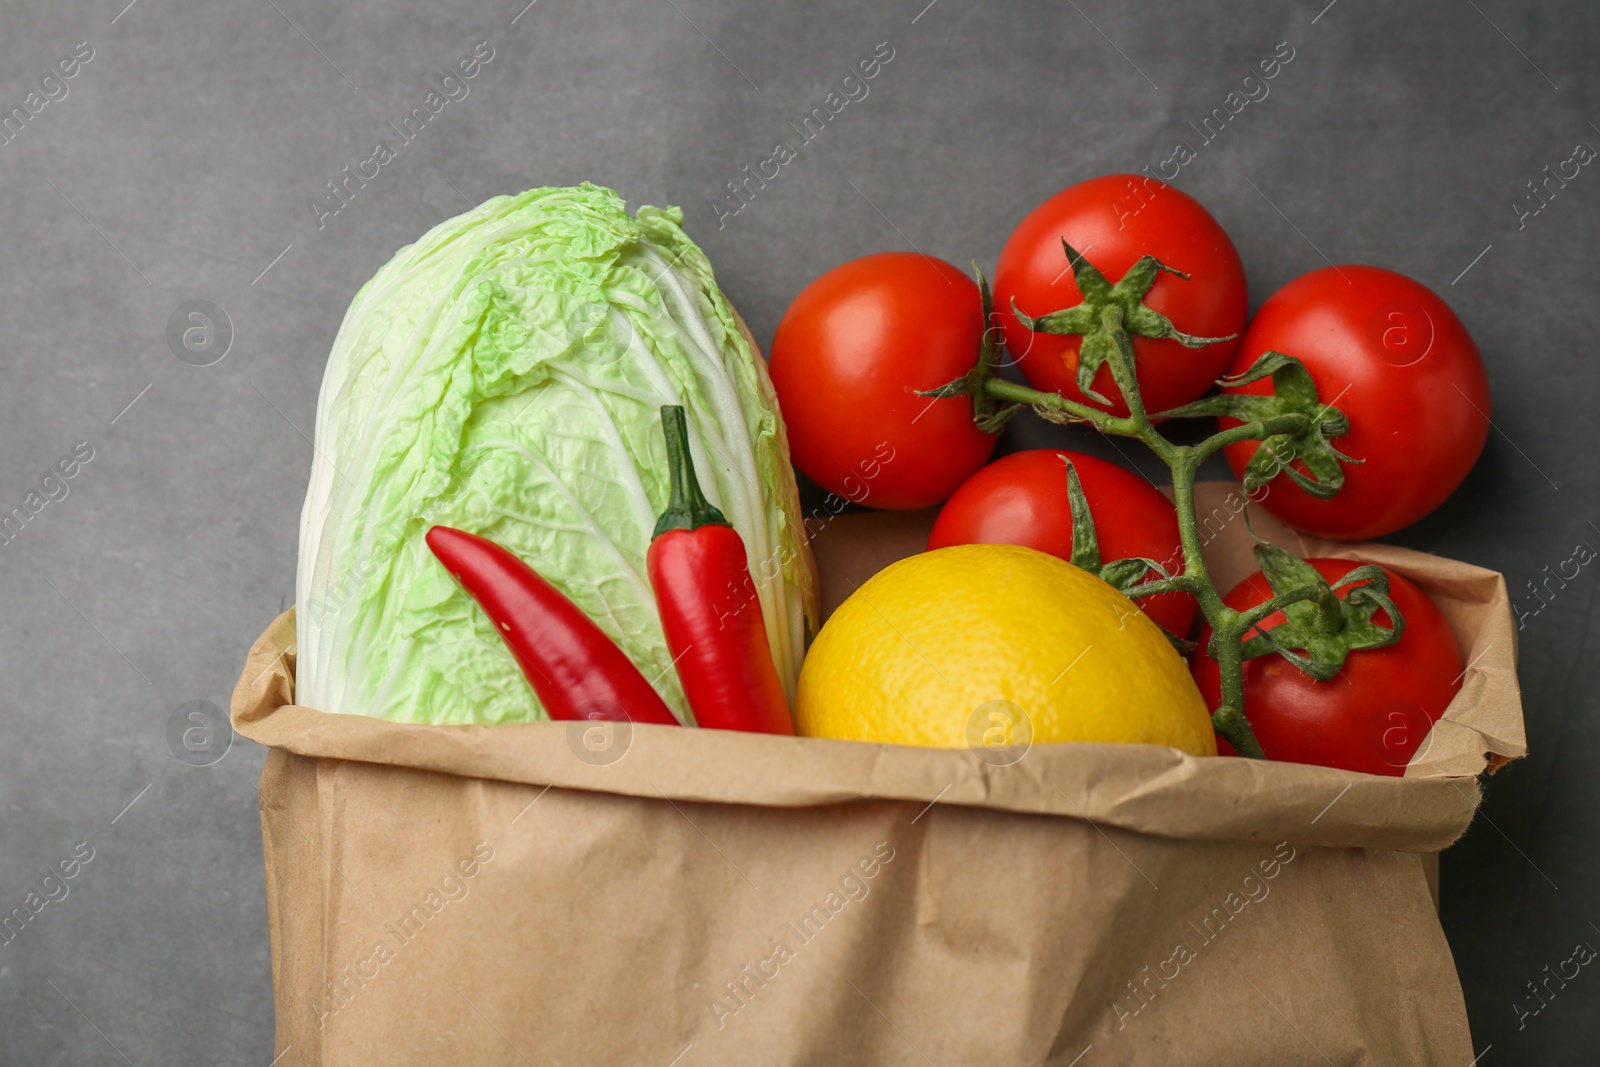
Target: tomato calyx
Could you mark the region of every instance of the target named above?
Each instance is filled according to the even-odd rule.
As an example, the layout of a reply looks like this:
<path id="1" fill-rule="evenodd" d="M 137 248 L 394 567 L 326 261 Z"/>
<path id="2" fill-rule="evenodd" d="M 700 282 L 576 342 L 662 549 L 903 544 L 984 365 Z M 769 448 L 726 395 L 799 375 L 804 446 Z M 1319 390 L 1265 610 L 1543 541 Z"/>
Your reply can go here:
<path id="1" fill-rule="evenodd" d="M 1242 374 L 1220 380 L 1225 389 L 1271 378 L 1271 395 L 1224 394 L 1150 415 L 1138 379 L 1132 336 L 1176 340 L 1191 348 L 1231 339 L 1192 337 L 1142 302 L 1161 272 L 1184 275 L 1145 255 L 1114 286 L 1063 241 L 1084 303 L 1033 320 L 1012 303 L 1021 324 L 1039 332 L 1081 335 L 1077 387 L 1087 397 L 1106 402 L 1088 388 L 1101 366 L 1107 366 L 1129 412 L 1121 416 L 1058 391 L 1049 393 L 996 376 L 994 351 L 987 344 L 976 368 L 924 396 L 972 396 L 975 419 L 1006 418 L 1025 405 L 1050 422 L 1090 424 L 1104 434 L 1139 439 L 1170 468 L 1183 565 L 1171 572 L 1152 559 L 1101 561 L 1086 503 L 1073 496 L 1073 563 L 1105 579 L 1131 600 L 1173 592 L 1192 596 L 1212 629 L 1207 651 L 1218 667 L 1220 700 L 1210 714 L 1213 727 L 1243 758 L 1266 758 L 1245 712 L 1245 660 L 1275 652 L 1320 681 L 1337 675 L 1349 651 L 1394 643 L 1404 625 L 1388 596 L 1387 578 L 1376 568 L 1359 568 L 1331 587 L 1309 566 L 1269 546 L 1262 564 L 1275 594 L 1266 604 L 1243 612 L 1227 606 L 1213 582 L 1204 556 L 1195 498 L 1195 481 L 1206 458 L 1245 441 L 1260 442 L 1243 484 L 1252 499 L 1280 472 L 1314 495 L 1333 496 L 1345 483 L 1341 464 L 1361 462 L 1336 450 L 1330 441 L 1350 431 L 1349 419 L 1339 409 L 1318 399 L 1315 382 L 1301 361 L 1279 352 L 1266 352 Z M 1173 441 L 1156 426 L 1168 418 L 1222 416 L 1238 422 L 1194 444 Z M 1263 633 L 1258 624 L 1280 610 L 1286 622 Z M 1379 609 L 1386 611 L 1395 626 L 1382 628 L 1371 620 Z M 1069 492 L 1073 492 L 1074 473 L 1069 467 Z M 1297 459 L 1308 474 L 1290 467 Z"/>
<path id="2" fill-rule="evenodd" d="M 1107 309 L 1119 308 L 1121 329 L 1130 335 L 1155 339 L 1173 339 L 1186 347 L 1197 348 L 1233 339 L 1236 335 L 1212 338 L 1195 336 L 1177 329 L 1169 319 L 1142 302 L 1161 273 L 1167 273 L 1188 281 L 1189 275 L 1167 266 L 1151 255 L 1144 255 L 1113 285 L 1105 276 L 1063 238 L 1061 242 L 1082 298 L 1081 303 L 1034 318 L 1022 311 L 1013 298 L 1011 307 L 1019 322 L 1030 331 L 1052 334 L 1081 336 L 1075 382 L 1083 396 L 1107 405 L 1110 400 L 1092 389 L 1093 380 L 1120 343 L 1108 326 Z"/>
<path id="3" fill-rule="evenodd" d="M 1337 676 L 1351 651 L 1386 647 L 1399 641 L 1405 630 L 1405 620 L 1389 594 L 1388 574 L 1375 565 L 1358 566 L 1330 585 L 1312 565 L 1275 546 L 1263 543 L 1255 547 L 1256 560 L 1274 595 L 1266 602 L 1242 614 L 1246 633 L 1256 632 L 1242 643 L 1243 660 L 1276 653 L 1317 681 L 1328 681 Z M 1266 630 L 1260 629 L 1260 622 L 1281 610 L 1284 621 Z M 1380 609 L 1389 617 L 1390 626 L 1379 625 L 1373 618 Z M 1342 598 L 1338 591 L 1349 588 Z"/>
<path id="4" fill-rule="evenodd" d="M 1148 557 L 1130 557 L 1109 561 L 1102 561 L 1097 534 L 1090 508 L 1075 467 L 1068 457 L 1060 456 L 1066 467 L 1068 498 L 1072 521 L 1071 564 L 1102 579 L 1131 599 L 1161 590 L 1155 583 L 1169 583 L 1174 579 L 1160 562 Z M 1187 655 L 1195 650 L 1196 644 L 1170 632 L 1157 624 L 1163 634 L 1180 654 Z M 1153 571 L 1159 578 L 1146 581 Z M 1147 592 L 1139 587 L 1152 586 Z M 1134 595 L 1128 591 L 1141 590 Z"/>
<path id="5" fill-rule="evenodd" d="M 995 317 L 991 289 L 981 268 L 973 260 L 972 265 L 976 283 L 979 290 L 984 328 L 981 336 L 977 362 L 964 376 L 931 390 L 917 390 L 917 395 L 930 398 L 948 398 L 967 396 L 972 400 L 975 426 L 983 433 L 996 434 L 1024 405 L 1017 403 L 1002 402 L 985 390 L 985 383 L 996 375 L 1003 346 L 1003 335 Z"/>
<path id="6" fill-rule="evenodd" d="M 1301 360 L 1276 351 L 1266 351 L 1242 374 L 1220 378 L 1217 384 L 1225 390 L 1271 377 L 1272 395 L 1221 393 L 1155 415 L 1156 419 L 1216 416 L 1289 427 L 1263 437 L 1247 464 L 1242 478 L 1244 492 L 1252 498 L 1281 473 L 1308 494 L 1319 499 L 1331 499 L 1342 487 L 1346 477 L 1341 464 L 1365 462 L 1336 450 L 1330 440 L 1350 432 L 1349 418 L 1330 403 L 1320 402 L 1314 382 Z M 1309 474 L 1303 474 L 1292 465 L 1296 459 L 1302 462 Z M 1282 418 L 1298 415 L 1303 419 Z"/>

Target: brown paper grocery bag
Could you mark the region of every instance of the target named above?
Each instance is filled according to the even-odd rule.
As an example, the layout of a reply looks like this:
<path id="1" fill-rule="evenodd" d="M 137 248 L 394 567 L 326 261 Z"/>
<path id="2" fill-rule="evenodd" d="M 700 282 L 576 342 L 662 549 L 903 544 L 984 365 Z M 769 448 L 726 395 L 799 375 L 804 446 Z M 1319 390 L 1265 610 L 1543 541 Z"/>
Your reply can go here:
<path id="1" fill-rule="evenodd" d="M 1254 514 L 1255 533 L 1307 552 L 1370 558 L 1418 580 L 1447 614 L 1469 663 L 1464 688 L 1402 779 L 1302 766 L 1191 757 L 1153 746 L 1039 745 L 1022 754 L 933 750 L 659 727 L 548 723 L 494 727 L 403 725 L 293 705 L 293 613 L 276 620 L 252 650 L 232 703 L 237 731 L 271 748 L 260 788 L 280 1064 L 980 1065 L 1469 1063 L 1474 1057 L 1455 969 L 1426 884 L 1424 859 L 1464 831 L 1478 803 L 1477 773 L 1525 752 L 1508 596 L 1498 574 L 1390 546 L 1308 543 Z M 813 530 L 827 604 L 876 567 L 922 547 L 928 515 L 845 515 Z M 1226 486 L 1205 486 L 1209 560 L 1225 587 L 1249 570 L 1249 535 Z"/>

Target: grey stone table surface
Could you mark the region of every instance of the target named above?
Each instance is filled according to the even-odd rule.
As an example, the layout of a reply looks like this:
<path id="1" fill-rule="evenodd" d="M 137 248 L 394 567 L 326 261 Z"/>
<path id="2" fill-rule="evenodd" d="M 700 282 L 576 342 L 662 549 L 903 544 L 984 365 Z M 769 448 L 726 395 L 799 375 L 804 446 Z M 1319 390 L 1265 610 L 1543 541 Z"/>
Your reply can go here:
<path id="1" fill-rule="evenodd" d="M 0 11 L 0 109 L 23 108 L 0 144 L 0 509 L 40 506 L 0 549 L 0 912 L 10 912 L 63 860 L 75 864 L 69 890 L 0 946 L 0 1059 L 7 1063 L 262 1064 L 274 1055 L 267 932 L 255 790 L 264 750 L 242 740 L 210 767 L 174 758 L 168 729 L 206 701 L 224 706 L 250 641 L 292 600 L 297 526 L 322 363 L 352 294 L 402 243 L 489 195 L 588 179 L 620 189 L 634 203 L 680 203 L 733 301 L 765 342 L 792 294 L 828 266 L 865 252 L 902 248 L 991 267 L 1007 232 L 1039 200 L 1080 178 L 1158 165 L 1258 62 L 1287 42 L 1295 58 L 1177 177 L 1231 232 L 1247 265 L 1253 305 L 1294 276 L 1329 262 L 1377 262 L 1414 276 L 1447 297 L 1481 344 L 1495 393 L 1494 433 L 1473 475 L 1440 511 L 1392 540 L 1504 571 L 1519 598 L 1579 544 L 1600 545 L 1600 466 L 1593 455 L 1599 174 L 1586 168 L 1534 215 L 1527 184 L 1599 137 L 1596 6 L 1583 0 L 1332 0 L 1265 2 L 917 0 L 743 4 L 710 0 L 516 0 L 11 3 Z M 1492 779 L 1482 815 L 1443 861 L 1443 915 L 1484 1063 L 1592 1063 L 1600 1036 L 1600 977 L 1581 975 L 1533 1012 L 1527 984 L 1600 935 L 1595 813 L 1600 802 L 1600 629 L 1591 627 L 1600 573 L 1586 567 L 1519 634 L 1532 756 Z M 725 185 L 753 168 L 880 43 L 893 52 L 876 79 L 735 215 Z M 475 47 L 489 54 L 472 81 L 343 204 L 328 192 Z M 216 304 L 229 324 L 194 352 L 168 343 L 169 319 L 190 300 Z M 1022 422 L 1006 447 L 1085 437 Z"/>

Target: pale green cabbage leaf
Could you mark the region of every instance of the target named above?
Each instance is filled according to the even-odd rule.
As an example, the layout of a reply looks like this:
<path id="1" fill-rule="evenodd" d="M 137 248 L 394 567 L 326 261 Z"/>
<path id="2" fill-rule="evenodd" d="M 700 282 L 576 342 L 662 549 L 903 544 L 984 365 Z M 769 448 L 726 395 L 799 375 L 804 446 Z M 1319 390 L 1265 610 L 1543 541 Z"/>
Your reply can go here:
<path id="1" fill-rule="evenodd" d="M 303 510 L 297 588 L 297 703 L 320 709 L 422 723 L 505 723 L 544 719 L 544 713 L 496 631 L 427 550 L 423 534 L 436 523 L 484 535 L 509 548 L 571 598 L 623 648 L 685 724 L 692 722 L 666 646 L 644 564 L 651 532 L 670 490 L 658 407 L 680 404 L 688 410 L 693 456 L 706 494 L 742 535 L 776 664 L 792 698 L 807 633 L 815 624 L 815 583 L 782 426 L 763 362 L 719 288 L 706 258 L 681 230 L 681 211 L 644 207 L 632 218 L 617 193 L 588 184 L 499 197 L 442 224 L 400 252 L 356 294 L 330 353 L 317 410 L 312 478 Z M 752 593 L 728 590 L 730 611 Z"/>

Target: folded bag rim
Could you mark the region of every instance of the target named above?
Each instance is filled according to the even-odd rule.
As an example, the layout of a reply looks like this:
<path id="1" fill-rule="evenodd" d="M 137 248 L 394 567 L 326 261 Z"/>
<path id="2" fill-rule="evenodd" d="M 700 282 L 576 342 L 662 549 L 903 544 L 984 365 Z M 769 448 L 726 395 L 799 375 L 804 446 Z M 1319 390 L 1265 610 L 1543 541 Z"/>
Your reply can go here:
<path id="1" fill-rule="evenodd" d="M 1504 579 L 1494 571 L 1395 546 L 1322 541 L 1256 520 L 1255 529 L 1309 557 L 1356 558 L 1388 567 L 1418 583 L 1439 605 L 1456 634 L 1467 667 L 1462 688 L 1402 777 L 1386 777 L 1291 763 L 1191 756 L 1162 746 L 1077 743 L 1035 745 L 1014 763 L 1001 766 L 992 753 L 632 724 L 599 759 L 585 744 L 596 723 L 534 723 L 490 726 L 406 724 L 353 714 L 333 714 L 294 704 L 294 608 L 280 615 L 253 645 L 232 698 L 232 726 L 242 737 L 307 758 L 368 762 L 462 777 L 684 802 L 786 807 L 872 802 L 975 807 L 1085 820 L 1101 826 L 1181 840 L 1242 842 L 1289 839 L 1309 845 L 1436 851 L 1452 843 L 1470 824 L 1481 796 L 1477 776 L 1527 753 L 1515 666 L 1516 630 Z M 1218 541 L 1213 569 L 1243 575 L 1251 541 L 1231 528 Z M 1238 487 L 1210 482 L 1196 488 L 1202 509 L 1217 507 Z"/>

